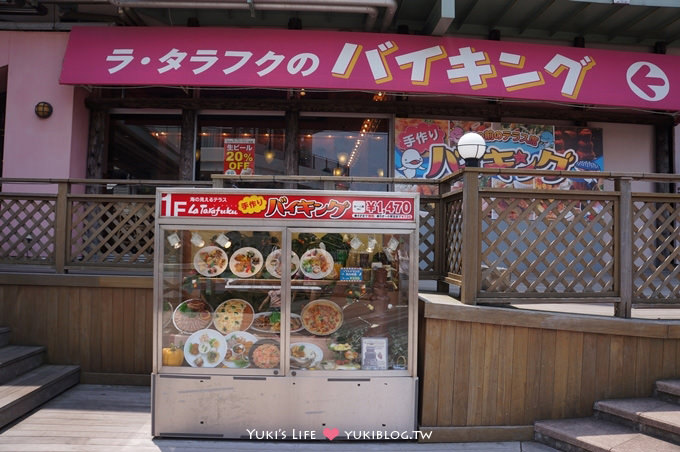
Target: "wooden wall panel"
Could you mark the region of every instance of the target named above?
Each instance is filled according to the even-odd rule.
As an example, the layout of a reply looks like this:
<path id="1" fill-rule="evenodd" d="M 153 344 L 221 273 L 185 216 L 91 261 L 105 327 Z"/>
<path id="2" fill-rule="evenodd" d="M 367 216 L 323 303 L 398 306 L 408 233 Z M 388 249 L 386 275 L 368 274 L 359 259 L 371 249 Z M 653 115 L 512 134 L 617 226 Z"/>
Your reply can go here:
<path id="1" fill-rule="evenodd" d="M 455 373 L 454 368 L 457 357 L 455 356 L 456 344 L 456 329 L 457 325 L 451 322 L 444 322 L 439 341 L 442 344 L 449 344 L 442 350 L 437 379 L 438 391 L 437 418 L 440 422 L 444 422 L 448 423 L 452 422 L 453 407 L 453 397 L 454 379 Z"/>
<path id="2" fill-rule="evenodd" d="M 680 332 L 661 322 L 638 320 L 625 320 L 603 317 L 593 324 L 591 315 L 580 327 L 574 314 L 563 314 L 564 319 L 555 315 L 477 306 L 451 305 L 447 308 L 440 306 L 430 309 L 425 302 L 420 304 L 421 326 L 426 332 L 427 340 L 419 345 L 419 355 L 425 362 L 418 377 L 424 382 L 422 387 L 420 413 L 421 428 L 434 427 L 440 441 L 455 437 L 458 441 L 473 440 L 472 435 L 480 436 L 480 428 L 494 433 L 493 440 L 516 440 L 518 436 L 533 431 L 530 427 L 535 420 L 591 416 L 594 402 L 608 398 L 651 396 L 655 380 L 680 377 Z"/>
<path id="3" fill-rule="evenodd" d="M 47 347 L 46 362 L 58 364 L 78 364 L 89 382 L 97 382 L 100 374 L 102 383 L 142 383 L 152 370 L 152 314 L 152 288 L 106 287 L 80 287 L 76 285 L 55 286 L 51 285 L 0 285 L 0 323 L 12 328 L 11 342 L 15 344 L 40 345 Z"/>
<path id="4" fill-rule="evenodd" d="M 467 388 L 469 384 L 469 378 L 470 376 L 468 372 L 456 372 L 454 367 L 463 366 L 469 369 L 471 357 L 470 347 L 471 339 L 471 324 L 466 322 L 456 324 L 455 359 L 453 365 L 453 370 L 454 380 L 452 412 L 451 417 L 453 425 L 459 425 L 466 422 L 467 414 Z"/>

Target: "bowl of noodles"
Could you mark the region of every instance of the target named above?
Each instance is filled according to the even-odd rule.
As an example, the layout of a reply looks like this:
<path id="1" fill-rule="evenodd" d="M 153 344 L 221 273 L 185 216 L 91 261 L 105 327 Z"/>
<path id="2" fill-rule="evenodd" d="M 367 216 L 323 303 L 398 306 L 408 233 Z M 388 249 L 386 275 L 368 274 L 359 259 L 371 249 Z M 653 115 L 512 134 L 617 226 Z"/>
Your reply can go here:
<path id="1" fill-rule="evenodd" d="M 249 360 L 252 365 L 257 368 L 270 369 L 279 367 L 280 363 L 280 345 L 278 341 L 271 339 L 262 339 L 253 344 L 249 352 Z"/>

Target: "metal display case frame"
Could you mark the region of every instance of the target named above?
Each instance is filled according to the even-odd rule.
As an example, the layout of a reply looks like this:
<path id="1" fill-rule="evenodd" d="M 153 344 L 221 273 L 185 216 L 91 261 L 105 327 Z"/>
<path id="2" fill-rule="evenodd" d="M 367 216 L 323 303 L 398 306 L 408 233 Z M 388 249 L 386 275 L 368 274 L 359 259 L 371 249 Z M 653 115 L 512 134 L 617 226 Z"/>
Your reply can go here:
<path id="1" fill-rule="evenodd" d="M 175 437 L 298 439 L 376 439 L 403 438 L 416 429 L 417 384 L 416 365 L 419 201 L 417 193 L 239 189 L 203 189 L 159 188 L 157 192 L 154 279 L 154 325 L 152 391 L 152 432 L 154 436 Z M 298 290 L 305 298 L 314 290 L 348 291 L 353 279 L 360 286 L 368 274 L 377 275 L 380 267 L 376 264 L 355 274 L 337 265 L 332 278 L 294 278 L 286 272 L 278 279 L 243 279 L 221 276 L 192 279 L 194 286 L 211 294 L 226 290 L 247 292 L 277 289 L 281 293 L 279 342 L 280 362 L 275 368 L 187 367 L 188 356 L 181 365 L 164 365 L 163 349 L 167 346 L 168 316 L 174 306 L 166 308 L 167 297 L 181 303 L 183 297 L 182 285 L 195 276 L 187 259 L 195 250 L 188 241 L 193 237 L 204 237 L 231 231 L 275 237 L 280 244 L 281 268 L 290 268 L 293 239 L 306 235 L 335 233 L 344 237 L 379 237 L 384 247 L 388 237 L 401 237 L 401 252 L 405 257 L 385 267 L 394 273 L 390 288 L 402 291 L 394 296 L 407 303 L 384 304 L 382 313 L 393 313 L 401 307 L 400 321 L 407 329 L 407 354 L 385 368 L 385 358 L 375 359 L 369 369 L 337 370 L 344 367 L 300 370 L 291 364 L 291 306 Z M 170 240 L 177 247 L 176 238 L 183 242 L 185 258 L 174 256 Z M 380 340 L 367 341 L 382 354 Z M 364 304 L 373 311 L 378 302 L 368 302 Z M 375 349 L 363 354 L 375 358 Z"/>

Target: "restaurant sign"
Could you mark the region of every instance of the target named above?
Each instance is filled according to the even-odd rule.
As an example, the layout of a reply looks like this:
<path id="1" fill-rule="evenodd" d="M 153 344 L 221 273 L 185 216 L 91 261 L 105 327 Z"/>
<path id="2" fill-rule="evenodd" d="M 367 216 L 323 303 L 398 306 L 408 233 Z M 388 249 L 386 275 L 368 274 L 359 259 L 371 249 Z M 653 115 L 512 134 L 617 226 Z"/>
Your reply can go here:
<path id="1" fill-rule="evenodd" d="M 415 197 L 394 195 L 386 196 L 372 196 L 321 194 L 271 194 L 255 192 L 251 193 L 237 193 L 201 192 L 183 193 L 167 192 L 161 194 L 161 217 L 190 218 L 241 218 L 299 220 L 343 220 L 392 222 L 415 221 L 416 204 Z"/>
<path id="2" fill-rule="evenodd" d="M 461 38 L 394 34 L 337 32 L 309 30 L 155 27 L 72 27 L 59 82 L 76 85 L 150 85 L 363 90 L 408 93 L 433 93 L 534 100 L 680 111 L 680 56 Z"/>

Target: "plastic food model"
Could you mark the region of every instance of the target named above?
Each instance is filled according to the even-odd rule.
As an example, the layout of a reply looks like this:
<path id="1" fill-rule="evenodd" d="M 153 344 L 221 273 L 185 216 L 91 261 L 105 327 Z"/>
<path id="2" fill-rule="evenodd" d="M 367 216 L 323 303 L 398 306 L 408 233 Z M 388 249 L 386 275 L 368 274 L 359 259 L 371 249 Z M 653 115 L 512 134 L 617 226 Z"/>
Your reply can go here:
<path id="1" fill-rule="evenodd" d="M 164 347 L 162 350 L 162 364 L 165 366 L 181 366 L 184 360 L 184 354 L 182 348 L 177 346 L 172 342 L 168 347 Z"/>

